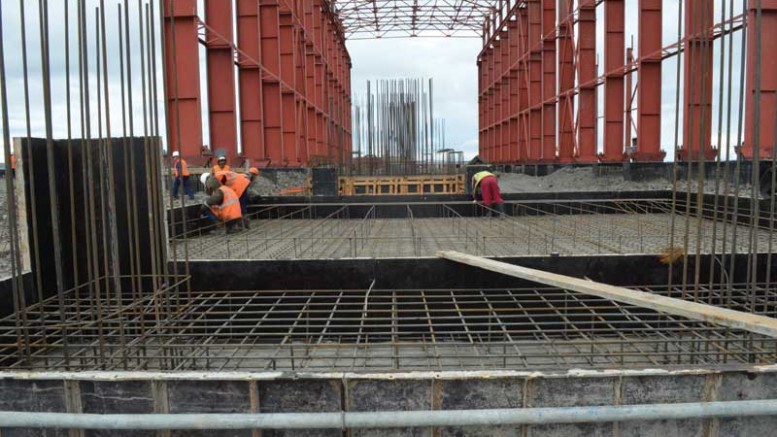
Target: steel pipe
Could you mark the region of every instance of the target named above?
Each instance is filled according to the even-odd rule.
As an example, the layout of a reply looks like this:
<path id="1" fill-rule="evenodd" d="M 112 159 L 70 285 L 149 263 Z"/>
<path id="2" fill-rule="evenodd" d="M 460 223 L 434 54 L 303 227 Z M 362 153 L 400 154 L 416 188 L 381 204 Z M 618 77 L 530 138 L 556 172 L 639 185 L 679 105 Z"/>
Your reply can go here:
<path id="1" fill-rule="evenodd" d="M 697 403 L 546 408 L 468 410 L 317 413 L 229 414 L 154 414 L 146 415 L 128 414 L 106 415 L 62 413 L 0 412 L 0 426 L 7 428 L 41 428 L 118 430 L 265 429 L 330 429 L 483 426 L 563 424 L 657 420 L 672 420 L 738 417 L 769 416 L 777 414 L 777 400 L 744 401 Z"/>

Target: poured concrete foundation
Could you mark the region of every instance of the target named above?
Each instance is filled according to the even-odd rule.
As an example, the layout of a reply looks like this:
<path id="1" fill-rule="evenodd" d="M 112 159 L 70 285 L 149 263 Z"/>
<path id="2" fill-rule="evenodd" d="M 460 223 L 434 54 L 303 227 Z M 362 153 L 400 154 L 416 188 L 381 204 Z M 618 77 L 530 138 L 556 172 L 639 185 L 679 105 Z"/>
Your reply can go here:
<path id="1" fill-rule="evenodd" d="M 570 407 L 774 399 L 777 395 L 777 368 L 772 367 L 709 369 L 588 372 L 455 372 L 370 374 L 366 375 L 343 373 L 313 374 L 296 372 L 232 373 L 228 372 L 180 373 L 52 373 L 0 374 L 0 411 L 68 412 L 100 414 L 205 413 L 252 413 L 408 411 L 511 408 Z M 580 436 L 645 436 L 684 437 L 696 435 L 715 436 L 771 436 L 777 428 L 777 417 L 741 418 L 731 419 L 632 421 L 613 423 L 462 428 L 351 430 L 348 435 L 384 437 L 405 436 L 540 436 L 557 437 Z M 310 430 L 284 431 L 262 430 L 261 436 L 343 436 L 344 430 Z M 256 436 L 256 430 L 234 430 L 217 432 L 172 432 L 177 436 Z M 148 436 L 153 432 L 135 431 L 131 432 L 86 432 L 90 435 Z M 32 430 L 3 430 L 3 436 L 43 435 Z M 46 435 L 67 435 L 52 429 Z"/>

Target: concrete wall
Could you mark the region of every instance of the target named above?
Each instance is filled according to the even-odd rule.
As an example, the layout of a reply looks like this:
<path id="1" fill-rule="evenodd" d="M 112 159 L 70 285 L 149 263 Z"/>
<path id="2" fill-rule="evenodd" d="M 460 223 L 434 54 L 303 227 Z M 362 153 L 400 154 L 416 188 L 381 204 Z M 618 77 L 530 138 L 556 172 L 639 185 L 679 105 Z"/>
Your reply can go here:
<path id="1" fill-rule="evenodd" d="M 258 413 L 366 411 L 442 410 L 505 408 L 559 407 L 772 399 L 777 398 L 777 367 L 721 370 L 675 370 L 539 373 L 517 372 L 466 372 L 379 374 L 230 373 L 80 373 L 22 374 L 0 373 L 0 411 L 80 412 L 98 414 L 125 413 Z M 693 420 L 512 427 L 370 430 L 353 430 L 347 434 L 340 430 L 282 431 L 263 430 L 261 436 L 506 436 L 658 436 L 662 437 L 713 436 L 768 436 L 777 434 L 777 417 L 711 420 Z M 252 430 L 215 432 L 172 432 L 173 436 L 252 436 Z M 60 431 L 4 430 L 2 436 L 67 435 Z M 86 436 L 151 436 L 149 432 L 103 432 L 87 431 Z"/>

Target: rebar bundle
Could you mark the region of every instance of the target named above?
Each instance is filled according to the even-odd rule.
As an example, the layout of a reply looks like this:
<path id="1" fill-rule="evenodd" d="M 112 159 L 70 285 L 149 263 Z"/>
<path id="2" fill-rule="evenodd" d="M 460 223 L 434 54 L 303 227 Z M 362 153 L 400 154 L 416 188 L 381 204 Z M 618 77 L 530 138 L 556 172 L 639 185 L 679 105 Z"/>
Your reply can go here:
<path id="1" fill-rule="evenodd" d="M 381 175 L 435 174 L 442 170 L 436 158 L 445 147 L 445 119 L 434 119 L 433 90 L 433 80 L 417 79 L 405 79 L 377 80 L 374 89 L 371 81 L 367 81 L 367 92 L 361 103 L 354 105 L 355 161 L 354 169 L 358 174 Z"/>

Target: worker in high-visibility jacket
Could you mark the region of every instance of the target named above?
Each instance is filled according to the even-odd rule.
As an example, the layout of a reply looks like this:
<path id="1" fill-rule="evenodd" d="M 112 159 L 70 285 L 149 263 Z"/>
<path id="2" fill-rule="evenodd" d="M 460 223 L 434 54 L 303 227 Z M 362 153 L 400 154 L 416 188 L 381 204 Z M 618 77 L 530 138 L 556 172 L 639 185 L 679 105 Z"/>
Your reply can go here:
<path id="1" fill-rule="evenodd" d="M 215 177 L 211 177 L 207 174 L 203 174 L 201 180 L 209 197 L 206 199 L 201 211 L 213 224 L 221 222 L 225 223 L 227 235 L 233 232 L 242 225 L 242 216 L 239 199 L 233 190 L 226 186 L 222 185 Z"/>
<path id="2" fill-rule="evenodd" d="M 11 174 L 12 178 L 15 178 L 16 168 L 16 159 L 14 154 L 11 154 L 10 157 L 10 166 Z"/>
<path id="3" fill-rule="evenodd" d="M 251 167 L 248 172 L 245 176 L 248 178 L 250 183 L 253 183 L 259 175 L 259 170 L 255 167 Z"/>
<path id="4" fill-rule="evenodd" d="M 473 197 L 477 203 L 478 196 L 481 196 L 483 205 L 488 208 L 487 216 L 492 216 L 494 211 L 498 212 L 500 215 L 504 215 L 504 202 L 502 198 L 497 177 L 493 173 L 486 171 L 482 171 L 473 175 L 472 180 L 472 189 Z"/>
<path id="5" fill-rule="evenodd" d="M 216 174 L 217 172 L 230 171 L 231 171 L 231 167 L 227 164 L 227 159 L 225 155 L 219 155 L 217 159 L 217 164 L 213 166 L 211 173 L 212 174 Z"/>
<path id="6" fill-rule="evenodd" d="M 247 211 L 247 206 L 249 197 L 248 188 L 250 184 L 249 180 L 245 175 L 236 173 L 231 171 L 221 171 L 212 175 L 219 181 L 220 184 L 228 187 L 234 191 L 239 200 L 244 223 L 243 224 L 247 229 L 250 228 Z"/>
<path id="7" fill-rule="evenodd" d="M 178 191 L 182 184 L 183 190 L 190 200 L 194 200 L 194 194 L 190 182 L 190 173 L 187 162 L 181 158 L 178 151 L 174 151 L 172 154 L 172 171 L 174 179 L 172 194 L 174 199 L 178 200 Z"/>

